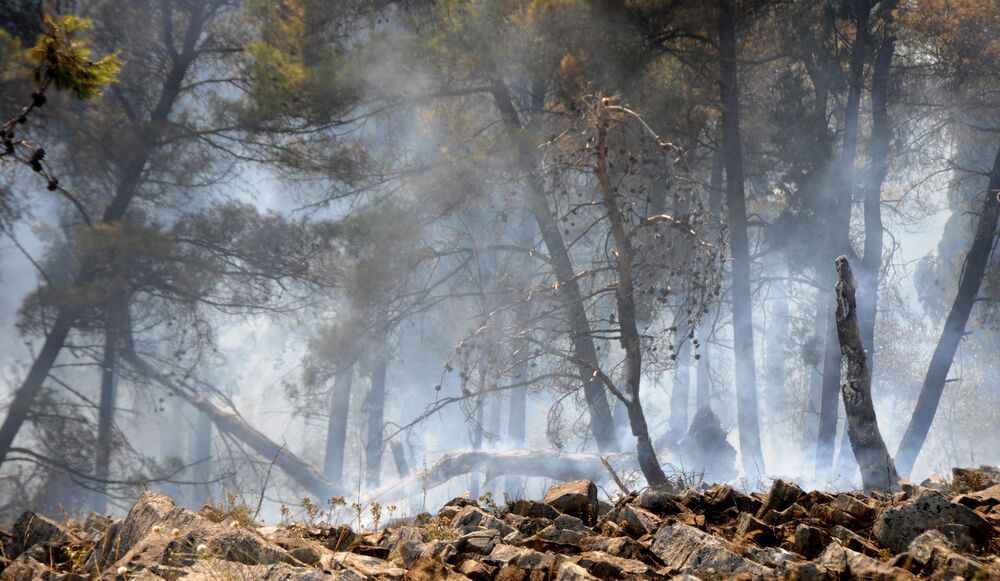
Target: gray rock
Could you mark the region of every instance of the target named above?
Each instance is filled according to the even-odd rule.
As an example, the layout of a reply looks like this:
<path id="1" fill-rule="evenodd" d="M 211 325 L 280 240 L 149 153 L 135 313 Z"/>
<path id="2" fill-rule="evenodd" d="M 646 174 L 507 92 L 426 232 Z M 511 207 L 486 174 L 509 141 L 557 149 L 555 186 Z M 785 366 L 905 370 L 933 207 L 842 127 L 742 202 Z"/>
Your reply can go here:
<path id="1" fill-rule="evenodd" d="M 953 499 L 952 501 L 974 509 L 981 506 L 986 506 L 991 507 L 1000 504 L 1000 484 L 978 491 L 960 495 Z"/>
<path id="2" fill-rule="evenodd" d="M 924 531 L 948 526 L 950 530 L 956 531 L 955 525 L 966 528 L 971 538 L 981 545 L 985 545 L 992 532 L 992 528 L 982 517 L 966 506 L 950 502 L 938 493 L 930 490 L 922 490 L 917 496 L 898 506 L 884 509 L 877 518 L 872 533 L 881 546 L 888 548 L 898 553 L 904 551 L 909 543 Z"/>
<path id="3" fill-rule="evenodd" d="M 932 574 L 937 578 L 949 578 L 958 576 L 964 579 L 971 578 L 979 571 L 983 569 L 983 565 L 977 561 L 954 551 L 954 544 L 941 532 L 937 530 L 928 530 L 918 536 L 908 546 L 907 553 L 915 566 L 918 570 L 922 569 L 924 574 Z"/>
<path id="4" fill-rule="evenodd" d="M 390 552 L 389 556 L 389 560 L 402 566 L 407 567 L 420 556 L 421 556 L 426 548 L 426 543 L 414 540 L 404 540 L 397 543 Z"/>
<path id="5" fill-rule="evenodd" d="M 493 530 L 498 532 L 502 535 L 507 535 L 515 530 L 511 526 L 494 516 L 486 513 L 477 507 L 473 506 L 467 506 L 462 508 L 455 515 L 450 524 L 451 527 L 460 529 L 464 533 L 468 533 L 483 528 Z"/>
<path id="6" fill-rule="evenodd" d="M 660 559 L 669 570 L 681 573 L 686 573 L 710 569 L 720 573 L 730 574 L 739 573 L 763 574 L 769 572 L 768 568 L 743 557 L 731 551 L 723 540 L 687 525 L 675 521 L 667 520 L 656 533 L 650 546 L 650 551 Z"/>
<path id="7" fill-rule="evenodd" d="M 793 482 L 777 479 L 773 483 L 763 504 L 757 512 L 756 517 L 763 520 L 766 514 L 770 511 L 780 512 L 788 508 L 799 498 L 805 495 L 801 488 Z"/>
<path id="8" fill-rule="evenodd" d="M 775 531 L 770 526 L 754 517 L 748 513 L 742 511 L 737 518 L 737 526 L 735 535 L 735 539 L 741 541 L 751 541 L 761 547 L 772 546 L 776 541 Z"/>
<path id="9" fill-rule="evenodd" d="M 556 485 L 550 488 L 544 498 L 544 502 L 561 513 L 578 517 L 588 525 L 592 525 L 596 523 L 598 512 L 597 488 L 591 480 L 580 480 L 572 482 Z"/>
<path id="10" fill-rule="evenodd" d="M 584 532 L 587 530 L 582 520 L 574 516 L 562 514 L 555 518 L 552 525 L 560 529 Z"/>
<path id="11" fill-rule="evenodd" d="M 30 511 L 24 511 L 14 524 L 12 531 L 12 539 L 10 543 L 5 549 L 7 559 L 14 559 L 22 553 L 38 543 L 62 544 L 74 541 L 76 537 L 68 528 L 53 520 Z"/>
<path id="12" fill-rule="evenodd" d="M 523 499 L 519 499 L 510 505 L 508 513 L 525 517 L 542 518 L 554 519 L 559 516 L 560 512 L 548 504 Z"/>
<path id="13" fill-rule="evenodd" d="M 574 561 L 593 575 L 601 579 L 618 579 L 628 577 L 640 577 L 650 572 L 650 567 L 644 563 L 637 560 L 617 557 L 603 552 L 595 551 L 581 553 Z"/>
<path id="14" fill-rule="evenodd" d="M 451 562 L 458 553 L 457 549 L 454 542 L 437 539 L 426 544 L 421 557 L 430 559 L 439 560 L 445 563 Z"/>
<path id="15" fill-rule="evenodd" d="M 649 511 L 638 506 L 634 506 L 630 504 L 625 504 L 620 507 L 613 510 L 608 514 L 607 518 L 619 525 L 630 535 L 635 538 L 655 532 L 660 524 L 660 520 L 656 515 Z"/>
<path id="16" fill-rule="evenodd" d="M 662 517 L 665 516 L 671 516 L 680 513 L 683 509 L 679 503 L 679 497 L 673 493 L 673 488 L 669 486 L 662 487 L 651 487 L 639 494 L 632 504 L 636 505 Z"/>
<path id="17" fill-rule="evenodd" d="M 952 485 L 955 491 L 964 493 L 980 491 L 995 485 L 1000 484 L 1000 468 L 992 466 L 983 465 L 978 468 L 952 468 L 953 476 Z"/>
<path id="18" fill-rule="evenodd" d="M 800 523 L 794 531 L 790 546 L 795 551 L 808 559 L 814 559 L 824 550 L 831 540 L 830 534 L 824 530 L 814 526 L 804 523 Z"/>
<path id="19" fill-rule="evenodd" d="M 380 576 L 389 579 L 402 579 L 406 574 L 406 570 L 380 559 L 347 552 L 338 552 L 321 557 L 321 564 L 323 569 L 336 571 L 345 569 L 359 575 L 364 579 L 372 578 Z"/>
<path id="20" fill-rule="evenodd" d="M 525 548 L 521 548 L 503 544 L 497 544 L 491 553 L 482 560 L 486 563 L 495 566 L 501 566 L 507 564 L 511 564 L 521 569 L 528 570 L 542 570 L 546 571 L 551 568 L 554 562 L 555 556 Z"/>
<path id="21" fill-rule="evenodd" d="M 588 573 L 586 569 L 568 560 L 562 560 L 558 564 L 554 581 L 598 581 L 597 578 Z"/>
<path id="22" fill-rule="evenodd" d="M 606 553 L 616 557 L 625 558 L 632 558 L 639 553 L 639 546 L 631 537 L 616 537 L 592 536 L 584 538 L 580 542 L 580 548 L 585 551 L 598 551 Z"/>
<path id="23" fill-rule="evenodd" d="M 916 577 L 910 572 L 881 562 L 857 552 L 845 548 L 836 542 L 832 542 L 817 560 L 817 564 L 829 571 L 837 573 L 843 578 L 850 579 L 863 579 L 869 581 L 916 581 Z"/>
<path id="24" fill-rule="evenodd" d="M 466 534 L 459 538 L 456 544 L 456 549 L 461 553 L 473 553 L 483 555 L 489 555 L 500 541 L 500 536 L 498 531 L 488 529 L 475 531 Z"/>

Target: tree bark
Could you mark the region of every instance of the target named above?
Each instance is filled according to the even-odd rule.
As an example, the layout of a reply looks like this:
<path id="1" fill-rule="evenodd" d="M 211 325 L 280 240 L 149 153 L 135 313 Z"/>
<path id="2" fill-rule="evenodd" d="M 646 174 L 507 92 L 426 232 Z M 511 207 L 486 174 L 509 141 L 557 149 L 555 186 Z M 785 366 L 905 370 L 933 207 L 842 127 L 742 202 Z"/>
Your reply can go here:
<path id="1" fill-rule="evenodd" d="M 752 318 L 751 271 L 747 225 L 744 176 L 740 132 L 740 99 L 738 81 L 735 27 L 735 8 L 733 0 L 722 0 L 718 27 L 719 31 L 720 83 L 722 108 L 721 118 L 726 176 L 726 199 L 728 211 L 729 245 L 732 257 L 732 301 L 737 410 L 740 450 L 744 474 L 750 476 L 764 473 L 765 469 L 761 446 L 755 367 Z"/>
<path id="2" fill-rule="evenodd" d="M 113 308 L 107 313 L 105 328 L 105 343 L 101 366 L 101 388 L 98 406 L 98 424 L 95 472 L 97 479 L 95 483 L 95 499 L 93 511 L 103 515 L 106 507 L 106 485 L 110 472 L 110 462 L 112 449 L 113 415 L 116 400 L 117 378 L 118 326 Z M 114 308 L 120 306 L 116 303 Z"/>
<path id="3" fill-rule="evenodd" d="M 347 443 L 346 438 L 353 380 L 353 363 L 340 371 L 335 380 L 330 403 L 323 472 L 326 478 L 337 485 L 341 485 L 343 480 L 343 470 L 345 451 Z"/>
<path id="4" fill-rule="evenodd" d="M 855 280 L 846 256 L 839 256 L 836 261 L 837 281 L 836 288 L 837 302 L 836 315 L 839 345 L 847 368 L 845 379 L 841 387 L 848 426 L 848 433 L 853 451 L 861 470 L 863 487 L 866 493 L 873 490 L 888 491 L 896 487 L 899 478 L 879 430 L 871 394 L 871 385 L 866 353 L 862 342 L 858 321 Z"/>
<path id="5" fill-rule="evenodd" d="M 861 96 L 864 85 L 864 69 L 869 56 L 870 48 L 868 27 L 871 5 L 865 2 L 855 20 L 856 31 L 849 68 L 848 98 L 845 107 L 843 144 L 839 171 L 835 179 L 838 185 L 835 189 L 834 216 L 830 223 L 828 261 L 834 261 L 836 256 L 850 252 L 850 221 L 852 208 L 858 124 Z M 841 358 L 837 345 L 837 328 L 831 300 L 828 309 L 826 341 L 824 348 L 824 360 L 820 420 L 815 467 L 817 476 L 827 475 L 832 467 L 839 407 L 837 393 L 840 382 Z M 820 290 L 831 287 L 831 277 L 825 274 L 829 271 L 828 262 L 824 261 L 819 268 Z"/>
<path id="6" fill-rule="evenodd" d="M 928 368 L 915 408 L 896 455 L 897 468 L 902 476 L 908 476 L 923 445 L 937 409 L 948 373 L 960 342 L 985 273 L 996 236 L 997 223 L 1000 207 L 1000 149 L 998 149 L 994 162 L 985 201 L 981 210 L 975 236 L 965 260 L 956 296 Z"/>
<path id="7" fill-rule="evenodd" d="M 586 363 L 579 365 L 580 377 L 591 419 L 590 427 L 599 451 L 604 452 L 620 449 L 615 431 L 610 408 L 605 391 L 592 372 L 599 367 L 599 361 L 591 333 L 591 328 L 569 253 L 545 194 L 545 189 L 537 170 L 537 163 L 533 150 L 520 134 L 523 127 L 508 89 L 500 79 L 494 79 L 491 83 L 491 94 L 510 138 L 520 141 L 517 153 L 520 166 L 526 177 L 529 193 L 530 210 L 541 232 L 559 287 L 559 292 L 569 315 L 570 335 L 576 357 Z"/>

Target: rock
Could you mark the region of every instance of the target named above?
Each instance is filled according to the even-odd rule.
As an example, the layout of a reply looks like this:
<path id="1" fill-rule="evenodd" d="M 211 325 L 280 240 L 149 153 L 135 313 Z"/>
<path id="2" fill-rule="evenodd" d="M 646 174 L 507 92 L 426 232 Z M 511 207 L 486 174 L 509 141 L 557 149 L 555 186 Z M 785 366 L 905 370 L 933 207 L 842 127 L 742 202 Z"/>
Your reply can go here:
<path id="1" fill-rule="evenodd" d="M 288 551 L 289 556 L 305 564 L 310 565 L 318 563 L 320 557 L 316 550 L 309 547 L 300 547 Z"/>
<path id="2" fill-rule="evenodd" d="M 426 548 L 426 544 L 419 541 L 411 540 L 404 540 L 397 543 L 391 550 L 387 559 L 402 567 L 409 567 L 411 563 L 421 556 Z"/>
<path id="3" fill-rule="evenodd" d="M 973 509 L 983 506 L 991 507 L 1000 504 L 1000 484 L 998 484 L 979 491 L 963 494 L 956 497 L 951 501 L 963 505 Z"/>
<path id="4" fill-rule="evenodd" d="M 550 488 L 544 498 L 544 502 L 561 513 L 578 517 L 589 525 L 596 524 L 598 509 L 597 488 L 591 480 L 579 480 L 572 482 L 556 485 Z"/>
<path id="5" fill-rule="evenodd" d="M 468 581 L 469 578 L 452 570 L 442 563 L 433 559 L 421 556 L 411 564 L 404 577 L 405 581 Z"/>
<path id="6" fill-rule="evenodd" d="M 459 564 L 456 568 L 457 572 L 467 577 L 473 581 L 489 581 L 492 577 L 492 569 L 477 560 L 471 559 L 466 559 Z"/>
<path id="7" fill-rule="evenodd" d="M 509 506 L 508 512 L 511 514 L 527 517 L 554 519 L 559 516 L 560 512 L 548 504 L 529 500 L 519 499 Z"/>
<path id="8" fill-rule="evenodd" d="M 341 524 L 322 531 L 322 535 L 318 538 L 330 551 L 343 551 L 352 545 L 356 539 L 356 535 L 348 524 Z"/>
<path id="9" fill-rule="evenodd" d="M 324 569 L 335 570 L 346 569 L 360 575 L 362 579 L 380 577 L 395 580 L 403 579 L 407 571 L 381 559 L 345 552 L 336 552 L 321 558 L 321 564 Z"/>
<path id="10" fill-rule="evenodd" d="M 640 507 L 629 504 L 624 504 L 621 507 L 614 509 L 609 513 L 607 518 L 620 525 L 625 532 L 634 538 L 638 538 L 644 535 L 654 533 L 660 524 L 660 519 L 651 512 Z"/>
<path id="11" fill-rule="evenodd" d="M 436 539 L 426 544 L 421 557 L 432 559 L 436 559 L 446 563 L 451 562 L 458 553 L 457 549 L 454 542 L 447 541 Z"/>
<path id="12" fill-rule="evenodd" d="M 874 545 L 851 530 L 841 526 L 836 525 L 830 528 L 830 532 L 833 537 L 839 540 L 844 547 L 851 550 L 862 553 L 871 557 L 878 557 L 880 552 Z"/>
<path id="13" fill-rule="evenodd" d="M 500 535 L 496 530 L 479 530 L 468 533 L 459 538 L 456 544 L 456 549 L 461 553 L 473 553 L 481 555 L 489 555 L 500 540 Z"/>
<path id="14" fill-rule="evenodd" d="M 921 534 L 910 543 L 906 552 L 910 559 L 909 564 L 917 571 L 925 575 L 932 574 L 937 578 L 951 578 L 956 576 L 966 579 L 972 578 L 976 573 L 983 569 L 982 564 L 968 557 L 961 555 L 954 551 L 954 546 L 944 534 L 936 530 L 928 530 Z"/>
<path id="15" fill-rule="evenodd" d="M 483 562 L 495 566 L 502 566 L 508 564 L 512 564 L 523 570 L 531 571 L 536 570 L 548 571 L 553 565 L 555 556 L 528 549 L 510 546 L 511 545 L 498 544 L 488 556 L 484 558 Z"/>
<path id="16" fill-rule="evenodd" d="M 527 517 L 522 520 L 517 528 L 523 534 L 527 536 L 531 536 L 548 527 L 553 525 L 552 519 L 542 518 Z"/>
<path id="17" fill-rule="evenodd" d="M 568 560 L 562 560 L 558 564 L 554 581 L 597 581 L 597 579 L 589 573 L 582 567 Z"/>
<path id="18" fill-rule="evenodd" d="M 553 522 L 553 526 L 562 529 L 580 532 L 586 532 L 586 527 L 581 519 L 570 515 L 559 515 Z"/>
<path id="19" fill-rule="evenodd" d="M 957 525 L 965 528 L 970 536 L 982 547 L 987 543 L 992 533 L 992 527 L 977 513 L 965 506 L 950 502 L 938 493 L 930 490 L 923 490 L 915 497 L 898 506 L 884 509 L 877 518 L 872 533 L 881 546 L 886 547 L 896 552 L 902 552 L 921 533 L 930 529 L 939 529 L 948 525 Z"/>
<path id="20" fill-rule="evenodd" d="M 634 558 L 638 553 L 640 548 L 634 540 L 628 537 L 615 537 L 593 536 L 582 539 L 580 543 L 580 548 L 585 551 L 599 551 L 616 557 L 625 558 Z"/>
<path id="21" fill-rule="evenodd" d="M 833 506 L 840 511 L 847 514 L 856 519 L 863 524 L 871 524 L 876 516 L 876 511 L 872 507 L 851 495 L 847 494 L 840 494 L 833 503 Z"/>
<path id="22" fill-rule="evenodd" d="M 667 520 L 655 535 L 649 549 L 672 572 L 687 573 L 709 569 L 726 574 L 742 573 L 765 574 L 770 570 L 731 551 L 725 542 L 718 538 L 691 527 L 675 521 Z"/>
<path id="23" fill-rule="evenodd" d="M 984 465 L 977 468 L 953 468 L 953 472 L 952 487 L 955 493 L 964 493 L 980 491 L 995 485 L 1000 484 L 1000 468 Z"/>
<path id="24" fill-rule="evenodd" d="M 672 492 L 672 488 L 668 486 L 652 487 L 639 494 L 632 504 L 640 507 L 662 517 L 677 515 L 684 508 L 678 503 L 679 497 Z"/>
<path id="25" fill-rule="evenodd" d="M 768 525 L 762 522 L 746 512 L 741 512 L 737 520 L 737 526 L 734 540 L 741 541 L 751 541 L 761 547 L 765 547 L 772 546 L 776 541 L 776 537 L 773 529 Z"/>
<path id="26" fill-rule="evenodd" d="M 782 511 L 769 510 L 759 519 L 770 525 L 778 525 L 797 520 L 805 519 L 813 513 L 812 511 L 824 511 L 829 510 L 829 507 L 824 505 L 814 505 L 812 510 L 808 511 L 796 502 Z"/>
<path id="27" fill-rule="evenodd" d="M 930 476 L 920 483 L 921 487 L 944 492 L 950 490 L 951 486 L 949 482 L 939 475 L 935 474 Z"/>
<path id="28" fill-rule="evenodd" d="M 650 571 L 650 567 L 638 560 L 616 557 L 607 553 L 596 551 L 588 551 L 581 554 L 573 560 L 594 576 L 601 579 L 616 579 L 628 577 L 644 576 Z"/>
<path id="29" fill-rule="evenodd" d="M 916 577 L 911 573 L 903 569 L 891 566 L 859 553 L 843 547 L 838 542 L 831 542 L 816 561 L 819 566 L 830 572 L 835 572 L 845 579 L 863 579 L 869 581 L 916 581 Z"/>
<path id="30" fill-rule="evenodd" d="M 779 547 L 768 547 L 760 548 L 748 545 L 743 547 L 743 555 L 751 560 L 767 567 L 776 568 L 783 568 L 801 562 L 802 558 L 797 555 Z"/>
<path id="31" fill-rule="evenodd" d="M 796 500 L 806 494 L 795 483 L 779 479 L 776 479 L 773 483 L 764 502 L 757 512 L 756 517 L 766 521 L 765 516 L 770 511 L 780 512 L 791 506 Z"/>
<path id="32" fill-rule="evenodd" d="M 462 508 L 455 515 L 451 522 L 450 527 L 459 529 L 464 533 L 472 532 L 481 528 L 491 529 L 498 532 L 502 535 L 506 535 L 514 531 L 512 527 L 493 515 L 488 514 L 477 507 L 473 506 L 467 506 Z"/>
<path id="33" fill-rule="evenodd" d="M 559 528 L 554 525 L 546 528 L 523 541 L 523 546 L 540 551 L 571 552 L 577 551 L 583 539 L 587 536 L 585 532 L 569 529 Z"/>
<path id="34" fill-rule="evenodd" d="M 65 544 L 77 540 L 77 536 L 71 533 L 68 528 L 55 521 L 31 511 L 25 511 L 14 523 L 12 531 L 12 541 L 5 547 L 6 559 L 14 559 L 33 546 L 40 543 L 47 543 L 51 545 Z"/>
<path id="35" fill-rule="evenodd" d="M 831 539 L 831 535 L 827 532 L 817 527 L 802 523 L 796 527 L 790 546 L 791 549 L 808 559 L 814 559 L 822 552 L 829 543 Z"/>

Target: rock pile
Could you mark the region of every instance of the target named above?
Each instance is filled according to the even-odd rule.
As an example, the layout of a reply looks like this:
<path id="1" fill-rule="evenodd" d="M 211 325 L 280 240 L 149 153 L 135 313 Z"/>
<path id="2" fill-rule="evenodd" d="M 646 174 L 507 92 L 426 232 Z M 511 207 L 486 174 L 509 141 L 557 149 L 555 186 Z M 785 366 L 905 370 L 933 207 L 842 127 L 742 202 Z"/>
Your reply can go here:
<path id="1" fill-rule="evenodd" d="M 248 527 L 209 511 L 195 512 L 175 506 L 167 496 L 144 492 L 123 520 L 92 516 L 83 523 L 63 524 L 27 511 L 8 531 L 1 531 L 3 580 L 176 579 L 195 581 L 223 579 L 385 581 L 536 581 L 748 579 L 906 580 L 1000 579 L 1000 485 L 994 468 L 956 470 L 958 489 L 937 478 L 918 485 L 906 481 L 896 495 L 806 492 L 793 483 L 776 479 L 767 494 L 746 494 L 721 483 L 704 489 L 653 488 L 627 496 L 612 505 L 598 500 L 596 486 L 585 480 L 553 486 L 543 501 L 517 500 L 501 510 L 461 497 L 448 502 L 434 518 L 428 515 L 375 532 L 355 532 L 347 525 Z"/>

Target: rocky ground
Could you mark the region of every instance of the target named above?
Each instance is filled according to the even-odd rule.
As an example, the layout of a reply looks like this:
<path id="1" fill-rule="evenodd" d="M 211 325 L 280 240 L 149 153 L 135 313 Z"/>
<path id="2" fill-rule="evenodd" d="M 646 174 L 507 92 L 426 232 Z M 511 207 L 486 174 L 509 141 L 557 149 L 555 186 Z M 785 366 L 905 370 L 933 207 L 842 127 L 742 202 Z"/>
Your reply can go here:
<path id="1" fill-rule="evenodd" d="M 82 523 L 61 523 L 27 511 L 2 537 L 2 579 L 21 580 L 145 579 L 226 580 L 232 579 L 313 580 L 582 581 L 596 579 L 838 579 L 1000 579 L 1000 468 L 955 469 L 952 483 L 936 477 L 917 485 L 904 481 L 903 491 L 893 495 L 807 492 L 790 482 L 776 479 L 767 494 L 745 494 L 721 483 L 704 489 L 650 489 L 623 497 L 614 505 L 598 501 L 596 486 L 585 480 L 553 486 L 542 501 L 518 500 L 501 509 L 461 497 L 448 502 L 434 517 L 427 515 L 374 532 L 356 532 L 346 525 L 256 527 L 210 507 L 197 513 L 174 505 L 168 497 L 150 492 L 142 494 L 125 518 L 114 521 L 94 515 Z"/>

